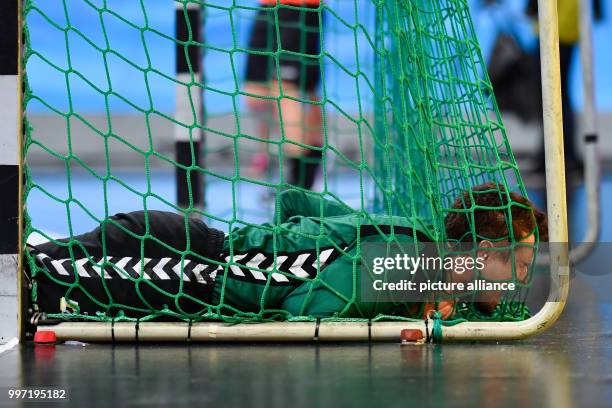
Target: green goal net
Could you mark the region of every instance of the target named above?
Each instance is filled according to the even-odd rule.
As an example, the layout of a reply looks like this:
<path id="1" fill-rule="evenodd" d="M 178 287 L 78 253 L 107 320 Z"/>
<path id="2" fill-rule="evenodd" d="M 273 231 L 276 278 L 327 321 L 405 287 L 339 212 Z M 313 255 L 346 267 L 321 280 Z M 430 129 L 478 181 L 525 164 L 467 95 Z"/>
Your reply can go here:
<path id="1" fill-rule="evenodd" d="M 263 5 L 255 1 L 180 1 L 159 13 L 151 2 L 138 1 L 129 7 L 113 1 L 55 1 L 53 7 L 41 1 L 27 0 L 24 7 L 25 129 L 25 238 L 31 245 L 25 253 L 31 281 L 31 300 L 36 310 L 54 319 L 121 320 L 174 319 L 196 321 L 218 319 L 232 322 L 316 319 L 318 315 L 286 312 L 272 296 L 274 282 L 290 280 L 303 284 L 305 303 L 319 290 L 327 289 L 345 304 L 326 319 L 422 319 L 422 308 L 412 314 L 355 312 L 359 296 L 358 283 L 362 258 L 363 230 L 356 227 L 355 237 L 349 244 L 330 243 L 332 232 L 302 233 L 314 255 L 311 271 L 301 274 L 283 264 L 281 250 L 270 247 L 270 262 L 264 267 L 237 248 L 240 231 L 258 229 L 276 241 L 286 233 L 280 202 L 285 191 L 305 192 L 305 170 L 291 176 L 291 161 L 317 174 L 309 197 L 326 199 L 344 208 L 356 223 L 371 225 L 379 241 L 388 244 L 402 240 L 393 223 L 386 229 L 377 220 L 405 220 L 437 244 L 441 252 L 448 251 L 444 220 L 449 213 L 462 212 L 471 228 L 468 241 L 479 241 L 473 225 L 476 213 L 496 209 L 506 216 L 507 232 L 500 240 L 513 245 L 512 208 L 523 205 L 510 199 L 510 192 L 526 195 L 496 104 L 466 0 L 385 0 L 308 2 L 308 7 L 292 1 Z M 182 215 L 186 226 L 194 218 L 225 232 L 226 253 L 220 259 L 206 259 L 188 238 L 185 248 L 157 239 L 146 224 L 143 232 L 123 231 L 142 244 L 129 263 L 109 251 L 102 233 L 102 255 L 87 253 L 76 237 L 97 225 L 114 225 L 114 212 L 162 209 Z M 510 280 L 522 288 L 506 295 L 492 313 L 482 314 L 468 301 L 456 305 L 451 323 L 472 320 L 519 320 L 530 316 L 524 302 L 530 279 L 518 279 L 514 268 Z M 260 278 L 257 305 L 241 308 L 225 291 L 232 274 L 250 274 Z M 338 291 L 326 280 L 322 253 L 331 246 L 352 272 L 348 291 Z M 500 206 L 486 207 L 467 202 L 464 209 L 452 208 L 459 194 L 489 181 L 499 185 Z M 172 175 L 177 167 L 205 187 L 203 205 L 196 201 L 190 185 L 188 206 L 177 206 Z M 197 296 L 197 266 L 213 263 L 218 294 L 213 300 Z M 152 240 L 175 254 L 158 270 L 179 280 L 171 290 L 150 266 L 156 261 L 146 248 Z M 35 254 L 34 236 L 68 250 L 69 256 L 48 262 Z M 174 156 L 172 134 L 178 127 L 186 136 L 189 160 L 181 162 Z M 119 301 L 109 286 L 111 281 L 129 283 L 131 304 Z M 188 35 L 180 40 L 162 19 L 169 20 L 176 5 L 177 24 L 186 25 Z M 50 286 L 61 311 L 42 310 L 41 300 Z M 185 73 L 176 76 L 172 56 L 174 52 L 188 56 Z M 54 235 L 44 225 L 51 218 L 61 218 L 66 229 Z M 201 73 L 190 58 L 196 48 L 203 59 Z M 325 203 L 310 218 L 323 225 Z M 263 75 L 259 82 L 244 77 L 251 59 L 253 76 Z M 190 9 L 202 11 L 194 27 L 188 17 Z M 84 301 L 95 305 L 95 312 L 80 310 Z M 61 97 L 51 95 L 53 85 L 62 89 Z M 42 201 L 49 212 L 33 210 Z M 90 112 L 92 100 L 98 104 L 96 116 Z M 61 275 L 53 274 L 49 265 L 61 268 Z M 176 107 L 166 103 L 168 95 L 176 100 Z M 252 38 L 259 23 L 257 45 Z M 194 35 L 203 26 L 203 36 Z"/>

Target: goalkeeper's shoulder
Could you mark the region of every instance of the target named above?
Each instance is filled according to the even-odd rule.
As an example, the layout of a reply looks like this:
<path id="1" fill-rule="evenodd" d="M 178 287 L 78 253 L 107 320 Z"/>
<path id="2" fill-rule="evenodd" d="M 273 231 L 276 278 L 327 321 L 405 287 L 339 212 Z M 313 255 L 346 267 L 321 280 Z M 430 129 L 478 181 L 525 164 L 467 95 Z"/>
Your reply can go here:
<path id="1" fill-rule="evenodd" d="M 361 228 L 361 236 L 376 235 L 387 236 L 393 233 L 395 235 L 410 236 L 421 242 L 433 242 L 433 227 L 424 223 L 421 219 L 416 219 L 413 217 L 406 217 L 394 215 L 376 214 L 365 214 Z"/>
<path id="2" fill-rule="evenodd" d="M 301 190 L 293 189 L 289 189 L 281 192 L 279 196 L 279 201 L 281 205 L 286 204 L 303 202 L 308 200 L 308 196 L 306 192 Z"/>
<path id="3" fill-rule="evenodd" d="M 289 217 L 297 215 L 308 217 L 322 218 L 343 215 L 348 215 L 354 213 L 353 209 L 338 200 L 334 200 L 324 197 L 325 194 L 295 189 L 290 189 L 281 193 L 279 200 L 281 218 L 284 223 Z"/>

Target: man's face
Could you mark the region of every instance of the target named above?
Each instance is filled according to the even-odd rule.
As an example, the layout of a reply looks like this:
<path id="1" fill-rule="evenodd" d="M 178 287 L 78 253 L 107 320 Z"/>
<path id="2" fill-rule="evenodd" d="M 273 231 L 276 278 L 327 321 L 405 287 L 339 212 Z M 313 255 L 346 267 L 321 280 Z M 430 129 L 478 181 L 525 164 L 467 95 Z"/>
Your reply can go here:
<path id="1" fill-rule="evenodd" d="M 516 246 L 511 251 L 510 256 L 504 256 L 504 254 L 498 251 L 486 251 L 487 260 L 481 274 L 482 278 L 493 282 L 500 281 L 508 281 L 513 279 L 513 256 L 515 261 L 516 279 L 518 282 L 525 283 L 527 282 L 529 270 L 534 256 L 534 251 L 535 237 L 533 234 L 528 237 L 518 242 Z"/>
<path id="2" fill-rule="evenodd" d="M 516 281 L 523 283 L 527 283 L 530 268 L 534 257 L 534 249 L 535 237 L 533 234 L 523 240 L 519 241 L 515 247 L 511 251 L 510 256 L 504 256 L 504 254 L 498 251 L 484 251 L 487 257 L 484 268 L 481 270 L 480 278 L 493 282 L 513 281 L 513 256 L 515 261 Z M 502 292 L 482 292 L 476 296 L 476 301 L 479 302 L 480 310 L 491 313 L 500 300 Z"/>

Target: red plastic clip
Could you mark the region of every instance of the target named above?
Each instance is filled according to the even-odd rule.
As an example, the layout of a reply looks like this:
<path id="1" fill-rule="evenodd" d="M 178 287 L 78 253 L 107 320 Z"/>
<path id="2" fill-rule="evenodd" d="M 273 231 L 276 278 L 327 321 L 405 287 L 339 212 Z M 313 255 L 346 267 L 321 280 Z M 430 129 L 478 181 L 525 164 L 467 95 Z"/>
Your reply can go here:
<path id="1" fill-rule="evenodd" d="M 34 343 L 41 344 L 53 344 L 57 342 L 57 340 L 56 333 L 53 331 L 49 331 L 45 330 L 43 331 L 37 331 L 34 335 Z"/>
<path id="2" fill-rule="evenodd" d="M 417 329 L 405 329 L 401 330 L 400 336 L 402 344 L 417 343 L 422 343 L 424 340 L 424 336 L 421 330 Z"/>

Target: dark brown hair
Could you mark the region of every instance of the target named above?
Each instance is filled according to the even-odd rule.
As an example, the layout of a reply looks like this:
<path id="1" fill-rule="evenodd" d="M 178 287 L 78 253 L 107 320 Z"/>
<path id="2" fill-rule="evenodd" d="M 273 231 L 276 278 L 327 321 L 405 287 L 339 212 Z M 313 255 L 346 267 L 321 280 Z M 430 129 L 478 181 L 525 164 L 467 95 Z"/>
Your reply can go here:
<path id="1" fill-rule="evenodd" d="M 546 215 L 537 209 L 533 203 L 525 197 L 515 192 L 506 192 L 504 185 L 490 182 L 472 188 L 471 194 L 466 190 L 458 196 L 452 206 L 452 210 L 473 210 L 474 223 L 473 227 L 478 240 L 484 239 L 495 240 L 512 239 L 516 242 L 521 240 L 534 233 L 537 225 L 537 231 L 540 242 L 548 241 L 548 228 Z M 473 241 L 470 211 L 450 211 L 445 218 L 445 227 L 448 241 L 468 242 Z M 508 227 L 509 215 L 511 213 L 513 237 L 509 237 L 510 231 Z"/>

